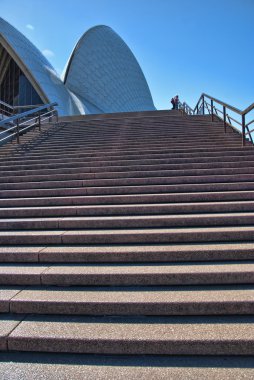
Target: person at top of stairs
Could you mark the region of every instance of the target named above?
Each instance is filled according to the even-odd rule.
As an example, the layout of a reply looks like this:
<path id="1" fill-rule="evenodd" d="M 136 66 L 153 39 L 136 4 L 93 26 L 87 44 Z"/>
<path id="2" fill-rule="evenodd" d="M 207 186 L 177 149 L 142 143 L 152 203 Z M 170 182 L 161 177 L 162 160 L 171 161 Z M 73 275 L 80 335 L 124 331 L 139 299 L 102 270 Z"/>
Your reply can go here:
<path id="1" fill-rule="evenodd" d="M 179 101 L 179 96 L 177 95 L 171 99 L 172 109 L 178 109 Z"/>

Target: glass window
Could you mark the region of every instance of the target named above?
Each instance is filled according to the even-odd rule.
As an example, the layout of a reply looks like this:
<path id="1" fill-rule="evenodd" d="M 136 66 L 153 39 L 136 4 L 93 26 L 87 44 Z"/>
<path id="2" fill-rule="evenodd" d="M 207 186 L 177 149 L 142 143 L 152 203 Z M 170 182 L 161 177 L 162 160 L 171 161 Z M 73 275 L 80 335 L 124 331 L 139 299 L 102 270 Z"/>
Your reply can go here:
<path id="1" fill-rule="evenodd" d="M 1 61 L 0 70 L 0 100 L 13 106 L 39 105 L 44 103 L 43 102 L 40 97 L 31 84 L 25 75 L 13 59 L 8 54 L 5 49 L 0 49 L 0 63 Z"/>

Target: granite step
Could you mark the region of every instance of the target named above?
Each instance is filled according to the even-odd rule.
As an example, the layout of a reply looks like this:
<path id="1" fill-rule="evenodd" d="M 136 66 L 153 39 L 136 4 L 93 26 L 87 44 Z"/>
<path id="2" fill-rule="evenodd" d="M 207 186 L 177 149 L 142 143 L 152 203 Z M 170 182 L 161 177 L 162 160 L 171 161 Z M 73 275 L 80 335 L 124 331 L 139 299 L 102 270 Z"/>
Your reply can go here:
<path id="1" fill-rule="evenodd" d="M 189 145 L 212 145 L 212 143 L 222 145 L 226 143 L 231 144 L 241 144 L 241 137 L 228 134 L 225 138 L 222 133 L 217 136 L 214 135 L 215 131 L 210 133 L 198 132 L 197 130 L 195 134 L 186 134 L 186 131 L 170 131 L 170 133 L 164 133 L 160 134 L 160 131 L 157 131 L 152 134 L 148 135 L 144 133 L 140 134 L 133 132 L 129 134 L 116 130 L 110 135 L 107 131 L 104 135 L 103 132 L 98 138 L 98 135 L 92 135 L 88 133 L 86 136 L 78 134 L 76 136 L 70 135 L 55 137 L 48 137 L 47 139 L 41 140 L 41 144 L 36 146 L 36 149 L 52 148 L 53 147 L 59 148 L 63 145 L 75 147 L 83 145 L 92 147 L 93 146 L 109 146 L 111 143 L 113 147 L 121 144 L 128 148 L 128 147 L 140 145 L 142 140 L 145 146 L 150 145 L 154 142 L 154 146 L 166 144 L 171 145 L 173 138 L 179 146 L 185 145 L 189 143 Z M 119 132 L 122 135 L 119 137 Z"/>
<path id="2" fill-rule="evenodd" d="M 220 146 L 241 146 L 241 139 L 230 138 L 226 140 L 211 138 L 208 136 L 197 138 L 194 137 L 190 138 L 183 137 L 178 139 L 173 135 L 160 138 L 159 139 L 155 136 L 148 139 L 144 136 L 138 136 L 132 139 L 127 138 L 121 139 L 110 139 L 102 136 L 101 140 L 96 141 L 94 138 L 88 138 L 84 139 L 77 137 L 78 142 L 73 141 L 68 138 L 68 141 L 58 139 L 50 142 L 45 142 L 39 145 L 31 143 L 35 152 L 46 151 L 61 151 L 64 147 L 71 150 L 81 149 L 85 147 L 89 149 L 97 149 L 118 148 L 119 146 L 123 146 L 127 149 L 136 149 L 142 146 L 146 148 L 152 146 L 153 148 L 160 147 L 174 147 L 173 140 L 179 148 L 184 147 L 203 147 L 208 146 L 212 147 L 213 145 Z M 156 142 L 153 142 L 152 139 L 156 139 Z M 142 142 L 138 140 L 142 140 Z"/>
<path id="3" fill-rule="evenodd" d="M 50 182 L 63 184 L 63 187 L 69 187 L 84 186 L 94 183 L 95 185 L 101 183 L 97 180 L 112 180 L 104 183 L 110 184 L 110 183 L 114 184 L 113 179 L 117 185 L 117 180 L 129 179 L 135 181 L 140 181 L 146 179 L 146 184 L 152 184 L 156 181 L 165 181 L 169 184 L 180 184 L 219 183 L 230 183 L 245 182 L 251 184 L 253 180 L 253 169 L 246 170 L 224 170 L 224 173 L 201 173 L 198 175 L 188 172 L 181 175 L 177 175 L 177 171 L 165 170 L 121 171 L 107 171 L 89 172 L 69 174 L 54 174 L 42 175 L 37 173 L 32 175 L 18 176 L 0 177 L 0 183 L 1 189 L 9 188 L 9 186 L 17 186 L 17 182 L 21 184 L 21 187 L 26 185 L 24 184 L 35 183 L 31 186 L 37 186 L 40 182 L 44 188 L 45 187 L 45 183 Z M 67 182 L 69 182 L 69 186 L 65 186 Z"/>
<path id="4" fill-rule="evenodd" d="M 115 205 L 117 204 L 88 206 L 62 206 L 40 207 L 20 207 L 0 208 L 0 218 L 42 217 L 73 216 L 90 216 L 137 215 L 150 215 L 179 214 L 183 213 L 188 214 L 192 214 L 230 212 L 234 213 L 239 212 L 254 212 L 254 200 L 251 201 L 205 202 L 170 204 L 171 203 L 153 204 L 133 204 Z"/>
<path id="5" fill-rule="evenodd" d="M 116 152 L 116 151 L 133 152 L 137 153 L 141 150 L 148 150 L 153 149 L 158 151 L 163 150 L 174 153 L 178 151 L 183 151 L 189 152 L 193 150 L 197 151 L 198 150 L 202 151 L 209 150 L 214 150 L 214 144 L 211 142 L 204 143 L 202 142 L 191 145 L 188 142 L 177 145 L 177 149 L 175 143 L 170 145 L 165 142 L 156 144 L 150 143 L 152 144 L 130 144 L 129 146 L 125 146 L 124 142 L 115 145 L 109 144 L 101 144 L 101 146 L 80 144 L 80 145 L 75 147 L 66 145 L 58 146 L 58 148 L 54 147 L 49 147 L 45 146 L 45 148 L 41 147 L 36 148 L 36 145 L 31 145 L 32 155 L 48 155 L 52 154 L 55 155 L 59 155 L 63 153 L 63 152 L 68 153 L 83 151 L 85 148 L 87 152 L 97 150 L 97 153 L 101 149 L 101 153 L 110 150 Z M 216 147 L 221 150 L 225 148 L 238 149 L 242 146 L 240 142 L 225 143 L 216 143 Z"/>
<path id="6" fill-rule="evenodd" d="M 253 261 L 234 262 L 226 262 L 178 263 L 145 263 L 135 264 L 131 263 L 111 264 L 61 264 L 31 263 L 24 263 L 17 265 L 13 263 L 5 263 L 0 264 L 0 285 L 20 285 L 73 286 L 146 286 L 198 285 L 254 284 L 254 265 Z"/>
<path id="7" fill-rule="evenodd" d="M 103 138 L 105 142 L 109 141 L 110 142 L 117 143 L 125 139 L 126 143 L 137 142 L 137 139 L 142 138 L 146 142 L 151 142 L 151 140 L 156 139 L 156 141 L 154 142 L 163 141 L 163 138 L 169 139 L 173 136 L 180 144 L 185 137 L 186 141 L 191 141 L 195 140 L 200 141 L 206 141 L 208 140 L 221 142 L 222 141 L 237 141 L 241 139 L 241 135 L 229 134 L 225 136 L 223 130 L 219 129 L 215 130 L 216 131 L 201 128 L 203 127 L 192 129 L 186 127 L 166 128 L 157 127 L 159 129 L 150 128 L 145 131 L 136 131 L 134 128 L 130 129 L 122 128 L 106 129 L 99 134 L 97 132 L 92 132 L 93 129 L 76 130 L 72 130 L 72 133 L 65 132 L 64 130 L 50 136 L 42 136 L 40 139 L 43 144 L 54 145 L 58 140 L 68 144 L 70 143 L 77 144 L 81 142 L 88 143 L 103 143 Z M 68 137 L 68 141 L 64 140 Z"/>
<path id="8" fill-rule="evenodd" d="M 214 130 L 224 133 L 223 123 L 211 123 L 211 121 L 206 122 L 195 120 L 196 121 L 190 120 L 186 121 L 175 118 L 169 121 L 165 120 L 156 121 L 154 120 L 146 120 L 146 122 L 139 120 L 132 122 L 122 120 L 121 122 L 115 122 L 112 120 L 109 122 L 95 122 L 91 121 L 87 124 L 85 121 L 66 123 L 64 126 L 61 122 L 57 125 L 48 129 L 50 133 L 57 131 L 54 135 L 58 135 L 60 130 L 62 135 L 63 134 L 81 133 L 85 130 L 85 134 L 97 134 L 97 136 L 101 136 L 97 132 L 99 128 L 101 133 L 110 132 L 118 130 L 128 133 L 132 131 L 143 134 L 147 132 L 153 132 L 158 129 L 164 132 L 170 131 L 174 129 L 179 129 L 181 130 L 185 128 L 193 132 L 196 130 L 206 132 L 210 132 Z M 227 135 L 239 135 L 230 129 L 229 127 Z"/>
<path id="9" fill-rule="evenodd" d="M 226 139 L 231 137 L 240 138 L 240 134 L 232 132 L 232 130 L 228 129 L 228 133 L 224 135 L 224 129 L 223 125 L 216 125 L 212 126 L 204 123 L 200 124 L 196 123 L 183 123 L 176 120 L 172 123 L 136 123 L 124 125 L 120 123 L 116 124 L 92 124 L 86 125 L 85 123 L 75 124 L 69 124 L 60 128 L 53 130 L 53 128 L 47 130 L 43 135 L 38 137 L 42 139 L 48 135 L 52 135 L 52 139 L 56 139 L 64 137 L 68 137 L 73 138 L 86 135 L 90 138 L 94 137 L 99 139 L 103 136 L 110 138 L 118 138 L 120 139 L 124 136 L 130 137 L 134 136 L 149 137 L 149 135 L 154 136 L 158 131 L 157 135 L 159 139 L 163 134 L 172 134 L 177 135 L 178 130 L 181 137 L 184 133 L 188 137 L 194 134 L 198 137 L 205 134 L 213 135 L 213 138 L 217 138 Z M 97 133 L 99 129 L 100 133 Z"/>
<path id="10" fill-rule="evenodd" d="M 193 136 L 199 138 L 207 135 L 215 139 L 227 140 L 228 139 L 233 138 L 237 140 L 241 138 L 241 132 L 237 133 L 228 128 L 228 133 L 225 134 L 223 125 L 216 126 L 214 123 L 209 125 L 193 123 L 178 123 L 176 120 L 175 123 L 166 124 L 164 123 L 161 124 L 149 123 L 141 125 L 141 124 L 124 125 L 120 124 L 116 125 L 90 125 L 88 126 L 83 123 L 78 126 L 73 124 L 57 129 L 59 130 L 53 131 L 45 132 L 44 136 L 39 136 L 39 138 L 49 135 L 51 135 L 53 141 L 65 137 L 69 137 L 72 139 L 80 137 L 84 138 L 86 134 L 91 141 L 93 137 L 97 140 L 101 140 L 102 136 L 108 139 L 121 139 L 125 137 L 132 139 L 134 137 L 154 138 L 155 135 L 159 138 L 164 135 L 175 136 L 179 139 L 184 137 L 188 138 Z"/>
<path id="11" fill-rule="evenodd" d="M 126 123 L 113 123 L 115 122 L 107 123 L 92 123 L 94 122 L 87 123 L 83 122 L 77 123 L 66 123 L 64 126 L 62 122 L 52 125 L 47 128 L 43 126 L 41 135 L 38 128 L 30 131 L 29 133 L 21 135 L 25 138 L 37 135 L 40 139 L 48 135 L 56 136 L 63 135 L 68 135 L 72 136 L 75 134 L 82 134 L 82 133 L 100 136 L 98 129 L 102 133 L 109 133 L 119 130 L 123 133 L 129 134 L 132 132 L 143 135 L 147 133 L 153 133 L 157 130 L 165 133 L 179 129 L 181 132 L 185 129 L 193 133 L 196 131 L 212 133 L 213 129 L 219 134 L 224 132 L 223 124 L 217 123 L 201 123 L 189 121 L 187 123 L 180 119 L 176 119 L 169 122 L 162 121 L 158 123 L 154 121 L 148 121 L 144 124 L 142 121 L 134 123 L 124 122 Z M 233 132 L 229 128 L 225 138 L 229 135 L 239 135 Z"/>
<path id="12" fill-rule="evenodd" d="M 102 172 L 129 172 L 131 177 L 131 171 L 143 171 L 147 172 L 152 171 L 167 171 L 167 174 L 171 176 L 191 176 L 208 175 L 249 174 L 247 173 L 253 174 L 254 170 L 253 161 L 244 165 L 238 164 L 222 165 L 224 164 L 216 165 L 178 165 L 164 164 L 144 165 L 137 163 L 134 165 L 113 165 L 97 166 L 96 164 L 72 168 L 42 169 L 41 168 L 39 176 L 48 175 L 60 175 L 93 173 Z M 2 183 L 6 179 L 8 182 L 8 177 L 22 177 L 26 178 L 28 176 L 38 175 L 38 171 L 35 167 L 28 170 L 24 170 L 6 171 L 1 173 L 0 178 Z"/>
<path id="13" fill-rule="evenodd" d="M 254 230 L 254 226 L 247 226 L 243 227 L 239 226 L 234 226 L 230 227 L 216 227 L 182 228 L 146 229 L 107 230 L 99 230 L 99 229 L 92 231 L 86 230 L 66 231 L 61 233 L 60 229 L 58 235 L 55 230 L 55 236 L 53 237 L 54 243 L 59 244 L 59 241 L 64 244 L 97 244 L 148 243 L 173 243 L 196 242 L 211 242 L 248 241 L 252 241 L 254 236 L 253 234 Z M 21 242 L 23 238 L 26 245 L 26 241 L 33 238 L 36 239 L 36 234 L 39 241 L 38 240 L 38 245 L 43 238 L 43 231 L 28 232 L 22 231 L 16 233 L 11 231 L 9 232 L 0 232 L 0 241 L 4 244 L 12 239 L 7 237 L 8 233 L 13 235 L 11 237 L 14 241 Z M 51 239 L 48 232 L 44 233 L 46 239 Z M 35 241 L 31 241 L 32 245 Z"/>
<path id="14" fill-rule="evenodd" d="M 244 201 L 242 200 L 250 201 L 254 199 L 254 190 L 244 191 L 200 192 L 192 193 L 171 193 L 159 194 L 161 193 L 145 194 L 112 195 L 94 195 L 88 193 L 89 187 L 87 191 L 88 194 L 84 196 L 48 197 L 26 198 L 10 198 L 0 199 L 0 207 L 30 207 L 37 206 L 35 207 L 52 206 L 64 206 L 69 205 L 73 206 L 90 205 L 94 205 L 125 204 L 134 204 L 138 203 L 142 204 L 159 203 L 203 202 L 224 201 Z"/>
<path id="15" fill-rule="evenodd" d="M 141 228 L 154 228 L 199 227 L 242 226 L 254 226 L 254 212 L 238 213 L 211 213 L 205 214 L 159 215 L 132 215 L 110 216 L 90 216 L 54 217 L 49 218 L 43 217 L 38 218 L 0 219 L 0 230 L 42 230 L 59 229 L 63 230 L 102 229 L 115 229 L 116 231 L 120 229 Z"/>
<path id="16" fill-rule="evenodd" d="M 142 145 L 135 147 L 131 146 L 126 148 L 123 143 L 115 147 L 109 146 L 102 146 L 100 150 L 98 147 L 88 147 L 84 145 L 74 148 L 63 145 L 57 152 L 55 148 L 49 149 L 35 150 L 33 144 L 16 145 L 11 151 L 6 153 L 11 154 L 13 159 L 22 155 L 34 159 L 45 157 L 45 159 L 56 158 L 64 154 L 68 157 L 80 157 L 81 154 L 93 154 L 96 150 L 96 154 L 101 157 L 110 153 L 114 155 L 120 154 L 121 155 L 136 155 L 143 150 L 143 155 L 151 151 L 159 153 L 167 152 L 169 154 L 173 155 L 179 153 L 184 153 L 191 154 L 199 151 L 201 153 L 206 151 L 210 152 L 222 150 L 230 148 L 234 151 L 239 150 L 241 146 L 240 143 L 217 145 L 215 149 L 213 144 L 200 145 L 198 144 L 192 146 L 188 145 L 175 145 L 169 146 L 168 144 L 153 146 L 155 145 Z"/>
<path id="17" fill-rule="evenodd" d="M 254 355 L 253 316 L 200 316 L 186 317 L 182 316 L 172 317 L 94 317 L 68 316 L 43 316 L 30 316 L 18 324 L 8 335 L 1 339 L 2 345 L 12 351 L 68 352 L 73 353 L 108 354 L 116 354 L 121 355 L 128 354 L 171 355 Z M 3 313 L 1 325 L 5 322 Z"/>
<path id="18" fill-rule="evenodd" d="M 25 172 L 32 170 L 54 170 L 80 168 L 104 166 L 125 166 L 129 167 L 135 164 L 152 166 L 155 165 L 167 165 L 171 169 L 190 169 L 201 168 L 205 169 L 210 168 L 214 168 L 249 167 L 253 167 L 253 156 L 249 157 L 236 156 L 235 159 L 231 159 L 230 161 L 226 161 L 219 158 L 213 161 L 209 158 L 205 159 L 192 159 L 185 160 L 187 159 L 180 160 L 176 160 L 169 158 L 162 158 L 144 159 L 141 157 L 133 159 L 125 160 L 120 159 L 116 160 L 103 160 L 99 161 L 99 157 L 97 160 L 90 158 L 90 160 L 77 159 L 73 161 L 53 163 L 47 162 L 48 163 L 42 162 L 39 164 L 31 164 L 31 162 L 25 164 L 21 164 L 1 166 L 2 174 L 7 174 L 17 171 Z"/>
<path id="19" fill-rule="evenodd" d="M 183 152 L 174 154 L 167 151 L 163 151 L 159 152 L 155 150 L 149 151 L 151 152 L 143 151 L 139 152 L 139 154 L 131 153 L 126 154 L 123 152 L 107 152 L 102 155 L 96 154 L 96 151 L 90 153 L 82 152 L 79 155 L 74 153 L 72 154 L 67 154 L 63 157 L 55 156 L 51 156 L 47 157 L 47 162 L 60 163 L 70 163 L 78 160 L 85 161 L 89 160 L 91 161 L 95 160 L 100 161 L 123 160 L 134 160 L 144 158 L 148 159 L 163 158 L 169 159 L 172 163 L 185 162 L 194 162 L 206 161 L 210 162 L 215 160 L 224 162 L 231 160 L 244 159 L 248 160 L 253 158 L 253 149 L 249 149 L 245 148 L 244 150 L 227 151 L 227 150 L 212 152 L 214 151 L 198 153 L 194 151 L 190 153 Z M 17 165 L 17 164 L 23 165 L 46 164 L 44 156 L 34 157 L 34 158 L 29 155 L 29 159 L 20 153 L 18 163 L 16 157 L 10 157 L 6 160 L 0 156 L 0 166 Z"/>
<path id="20" fill-rule="evenodd" d="M 193 356 L 171 356 L 137 355 L 133 356 L 129 355 L 120 356 L 114 355 L 100 355 L 52 353 L 20 352 L 17 353 L 8 351 L 0 354 L 0 373 L 5 373 L 8 379 L 51 380 L 67 379 L 70 380 L 82 380 L 86 379 L 93 380 L 124 380 L 128 379 L 137 380 L 157 379 L 164 380 L 198 380 L 210 378 L 214 380 L 251 379 L 254 373 L 252 357 L 226 356 L 219 357 Z"/>
<path id="21" fill-rule="evenodd" d="M 184 120 L 177 119 L 173 119 L 169 121 L 165 120 L 156 121 L 154 120 L 145 122 L 141 120 L 138 120 L 134 122 L 131 122 L 123 120 L 120 122 L 115 123 L 114 121 L 106 122 L 95 122 L 91 121 L 87 124 L 84 120 L 78 123 L 74 122 L 63 125 L 63 123 L 61 129 L 59 126 L 58 130 L 61 130 L 61 135 L 64 134 L 72 135 L 72 133 L 81 133 L 85 130 L 85 134 L 92 134 L 101 135 L 97 133 L 98 129 L 96 128 L 100 128 L 100 133 L 110 132 L 118 130 L 119 131 L 128 133 L 133 131 L 137 133 L 141 133 L 152 132 L 159 130 L 163 132 L 174 130 L 183 129 L 187 129 L 191 132 L 195 132 L 196 130 L 206 132 L 210 132 L 214 130 L 224 133 L 224 128 L 222 123 L 211 123 L 211 121 L 205 122 L 201 122 L 198 120 L 193 121 L 189 119 L 186 123 Z M 237 135 L 237 134 L 228 129 L 228 134 Z"/>
<path id="22" fill-rule="evenodd" d="M 99 195 L 126 195 L 137 194 L 172 193 L 176 194 L 193 193 L 193 194 L 203 192 L 205 193 L 229 191 L 254 191 L 254 180 L 252 183 L 249 177 L 249 182 L 221 183 L 222 182 L 208 183 L 197 183 L 181 184 L 183 183 L 174 184 L 174 179 L 169 178 L 159 178 L 155 177 L 153 180 L 139 179 L 119 179 L 114 185 L 114 180 L 88 180 L 84 181 L 76 187 L 62 187 L 22 189 L 12 190 L 13 189 L 0 190 L 0 196 L 2 199 L 15 198 L 29 198 L 52 197 L 80 196 Z"/>
<path id="23" fill-rule="evenodd" d="M 73 168 L 84 167 L 93 165 L 100 166 L 105 166 L 109 165 L 113 166 L 117 165 L 125 165 L 129 166 L 138 162 L 143 165 L 166 164 L 170 164 L 171 167 L 197 167 L 195 166 L 204 167 L 221 167 L 222 165 L 225 167 L 252 165 L 254 156 L 249 155 L 243 156 L 238 156 L 229 158 L 215 157 L 211 161 L 211 157 L 190 158 L 188 159 L 161 157 L 148 158 L 139 156 L 130 157 L 127 159 L 122 159 L 121 157 L 111 158 L 106 157 L 102 160 L 100 157 L 82 158 L 67 161 L 67 160 L 47 162 L 39 161 L 31 162 L 33 161 L 27 161 L 16 163 L 11 162 L 5 165 L 4 164 L 0 165 L 2 173 L 14 170 L 30 170 L 31 168 L 36 169 L 50 169 Z"/>
<path id="24" fill-rule="evenodd" d="M 142 157 L 149 155 L 152 157 L 160 157 L 165 156 L 173 158 L 185 158 L 214 157 L 227 157 L 239 155 L 247 157 L 251 157 L 253 153 L 253 148 L 249 149 L 247 147 L 243 150 L 233 148 L 230 150 L 226 148 L 216 150 L 216 148 L 203 150 L 191 149 L 178 150 L 160 149 L 150 149 L 148 150 L 143 147 L 142 151 L 125 151 L 124 148 L 117 150 L 98 151 L 94 150 L 84 150 L 77 152 L 65 152 L 63 160 L 73 160 L 79 158 L 93 157 L 102 159 L 107 158 L 128 158 L 137 156 Z M 11 157 L 12 161 L 17 159 L 21 162 L 23 160 L 32 162 L 48 162 L 49 160 L 60 161 L 59 154 L 44 154 L 33 154 L 32 148 L 20 148 L 19 151 L 13 152 Z M 6 164 L 5 156 L 2 156 L 0 162 Z"/>
<path id="25" fill-rule="evenodd" d="M 198 156 L 204 154 L 210 153 L 217 154 L 221 154 L 222 151 L 224 151 L 224 155 L 231 152 L 242 152 L 242 148 L 238 145 L 236 146 L 226 146 L 222 147 L 216 146 L 208 147 L 198 147 L 196 146 L 185 148 L 177 146 L 174 146 L 174 148 L 164 147 L 150 147 L 149 149 L 143 146 L 142 147 L 141 151 L 143 154 L 164 153 L 178 156 L 182 154 L 189 155 L 193 156 L 195 154 Z M 117 148 L 100 149 L 86 149 L 86 152 L 84 153 L 84 147 L 79 151 L 73 152 L 73 150 L 65 150 L 64 157 L 80 157 L 81 153 L 91 156 L 92 154 L 96 154 L 97 156 L 112 155 L 134 155 L 141 154 L 139 149 L 127 149 L 123 146 L 116 149 Z M 27 149 L 22 149 L 22 147 L 18 147 L 20 151 L 13 154 L 13 158 L 18 157 L 22 154 L 24 155 L 26 152 L 26 157 L 36 158 L 40 157 L 44 159 L 44 161 L 50 158 L 59 158 L 59 152 L 33 152 L 33 148 Z M 245 147 L 245 151 L 249 150 L 253 154 L 253 146 Z"/>
<path id="26" fill-rule="evenodd" d="M 153 315 L 161 316 L 180 315 L 254 315 L 254 286 L 243 285 L 239 286 L 228 285 L 227 287 L 219 286 L 212 286 L 146 287 L 119 288 L 115 287 L 80 287 L 68 289 L 59 287 L 35 288 L 27 290 L 22 289 L 18 292 L 10 288 L 0 288 L 0 311 L 22 314 L 44 314 L 67 315 Z"/>
<path id="27" fill-rule="evenodd" d="M 111 136 L 108 132 L 99 136 L 88 134 L 86 136 L 80 134 L 67 136 L 55 137 L 43 140 L 38 149 L 47 147 L 50 148 L 54 147 L 58 148 L 62 145 L 75 147 L 83 145 L 88 146 L 107 146 L 111 144 L 116 146 L 120 144 L 124 144 L 127 147 L 139 145 L 139 139 L 143 141 L 144 145 L 151 145 L 153 139 L 155 142 L 155 146 L 163 143 L 168 143 L 168 145 L 172 145 L 172 139 L 180 145 L 189 143 L 189 145 L 202 144 L 207 145 L 212 143 L 222 145 L 226 142 L 229 143 L 235 143 L 240 145 L 241 141 L 241 136 L 228 135 L 225 139 L 222 133 L 218 136 L 214 136 L 214 132 L 208 133 L 204 133 L 198 132 L 186 135 L 186 133 L 179 131 L 168 133 L 161 133 L 158 131 L 148 135 L 146 134 L 137 134 L 133 132 L 130 135 L 123 132 L 121 138 L 118 137 L 119 131 L 114 131 Z"/>
<path id="28" fill-rule="evenodd" d="M 75 188 L 93 186 L 98 186 L 103 187 L 107 186 L 140 185 L 151 185 L 160 184 L 176 186 L 175 191 L 182 191 L 183 187 L 188 191 L 190 191 L 197 188 L 197 185 L 206 184 L 205 189 L 215 190 L 215 186 L 224 186 L 226 190 L 229 190 L 230 186 L 243 190 L 243 186 L 251 187 L 254 180 L 254 174 L 207 176 L 194 176 L 172 177 L 166 175 L 166 173 L 162 173 L 164 176 L 155 175 L 161 173 L 152 172 L 150 176 L 146 176 L 147 173 L 143 172 L 137 172 L 131 173 L 131 177 L 127 177 L 130 174 L 122 172 L 116 177 L 114 173 L 96 174 L 94 175 L 89 173 L 85 175 L 86 179 L 67 180 L 49 180 L 28 182 L 20 182 L 20 181 L 0 183 L 0 191 L 3 198 L 5 193 L 7 198 L 11 195 L 13 190 L 38 189 L 44 189 Z M 229 188 L 225 187 L 228 185 Z M 180 187 L 176 185 L 181 185 Z"/>
<path id="29" fill-rule="evenodd" d="M 168 263 L 172 262 L 215 261 L 233 261 L 254 260 L 254 243 L 249 242 L 243 243 L 230 243 L 226 242 L 214 243 L 209 243 L 205 242 L 204 244 L 200 243 L 182 244 L 141 244 L 135 245 L 131 244 L 119 245 L 79 245 L 54 245 L 48 246 L 43 245 L 17 246 L 13 245 L 0 247 L 0 262 L 7 263 L 7 262 L 20 263 L 24 262 L 59 263 L 124 263 L 155 262 Z"/>
<path id="30" fill-rule="evenodd" d="M 163 142 L 164 137 L 171 144 L 170 138 L 174 138 L 178 144 L 183 144 L 189 141 L 192 143 L 193 141 L 202 142 L 206 144 L 213 141 L 222 144 L 226 142 L 235 142 L 240 144 L 242 136 L 229 133 L 225 136 L 222 130 L 206 130 L 199 128 L 192 130 L 186 127 L 182 128 L 178 128 L 174 128 L 162 129 L 160 128 L 148 131 L 139 131 L 115 128 L 110 131 L 108 128 L 100 133 L 97 131 L 93 133 L 89 130 L 86 129 L 70 133 L 59 130 L 54 134 L 45 134 L 33 139 L 29 139 L 23 138 L 22 142 L 25 141 L 29 141 L 33 143 L 41 142 L 41 144 L 36 144 L 38 148 L 45 146 L 51 146 L 55 144 L 59 141 L 66 145 L 76 145 L 84 143 L 90 145 L 102 145 L 104 140 L 106 144 L 108 143 L 117 144 L 126 142 L 126 146 L 134 144 L 138 144 L 143 140 L 145 144 L 151 144 L 153 141 L 155 145 Z"/>

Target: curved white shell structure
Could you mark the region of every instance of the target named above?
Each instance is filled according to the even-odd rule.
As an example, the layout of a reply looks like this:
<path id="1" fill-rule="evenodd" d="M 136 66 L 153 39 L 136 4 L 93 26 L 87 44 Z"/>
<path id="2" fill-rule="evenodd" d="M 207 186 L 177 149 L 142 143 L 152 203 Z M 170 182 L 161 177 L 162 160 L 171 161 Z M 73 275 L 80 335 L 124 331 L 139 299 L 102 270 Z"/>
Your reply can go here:
<path id="1" fill-rule="evenodd" d="M 149 89 L 143 73 L 136 59 L 131 51 L 125 43 L 110 27 L 104 26 L 97 26 L 88 30 L 81 38 L 77 44 L 69 60 L 65 75 L 64 81 L 68 88 L 78 96 L 88 109 L 92 106 L 98 112 L 112 112 L 153 110 L 155 109 Z"/>
<path id="2" fill-rule="evenodd" d="M 131 51 L 122 39 L 110 28 L 106 26 L 98 26 L 90 29 L 83 35 L 77 44 L 68 62 L 65 74 L 64 81 L 61 80 L 52 66 L 44 56 L 29 40 L 6 21 L 0 18 L 0 44 L 21 69 L 44 103 L 58 102 L 58 110 L 60 115 L 69 115 L 136 111 L 155 110 L 150 91 L 142 71 L 137 61 Z"/>
<path id="3" fill-rule="evenodd" d="M 75 104 L 68 90 L 63 83 L 52 66 L 44 56 L 25 36 L 0 17 L 0 43 L 23 71 L 41 98 L 45 103 L 56 102 L 58 103 L 58 110 L 60 115 L 70 115 L 79 113 L 78 109 Z"/>

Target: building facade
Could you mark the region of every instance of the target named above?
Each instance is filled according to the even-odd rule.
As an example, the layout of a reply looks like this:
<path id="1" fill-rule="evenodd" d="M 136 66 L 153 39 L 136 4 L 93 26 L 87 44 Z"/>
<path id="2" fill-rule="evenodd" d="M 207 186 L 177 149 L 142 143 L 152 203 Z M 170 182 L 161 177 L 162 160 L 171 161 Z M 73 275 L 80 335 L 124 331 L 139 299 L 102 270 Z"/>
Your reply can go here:
<path id="1" fill-rule="evenodd" d="M 44 56 L 25 36 L 0 17 L 0 100 L 13 106 L 39 105 L 54 102 L 58 103 L 58 111 L 60 115 L 70 115 L 136 111 L 155 110 L 151 94 L 142 70 L 132 52 L 122 39 L 110 28 L 106 26 L 97 26 L 90 29 L 82 36 L 76 45 L 67 63 L 63 76 L 61 80 L 56 71 Z"/>

